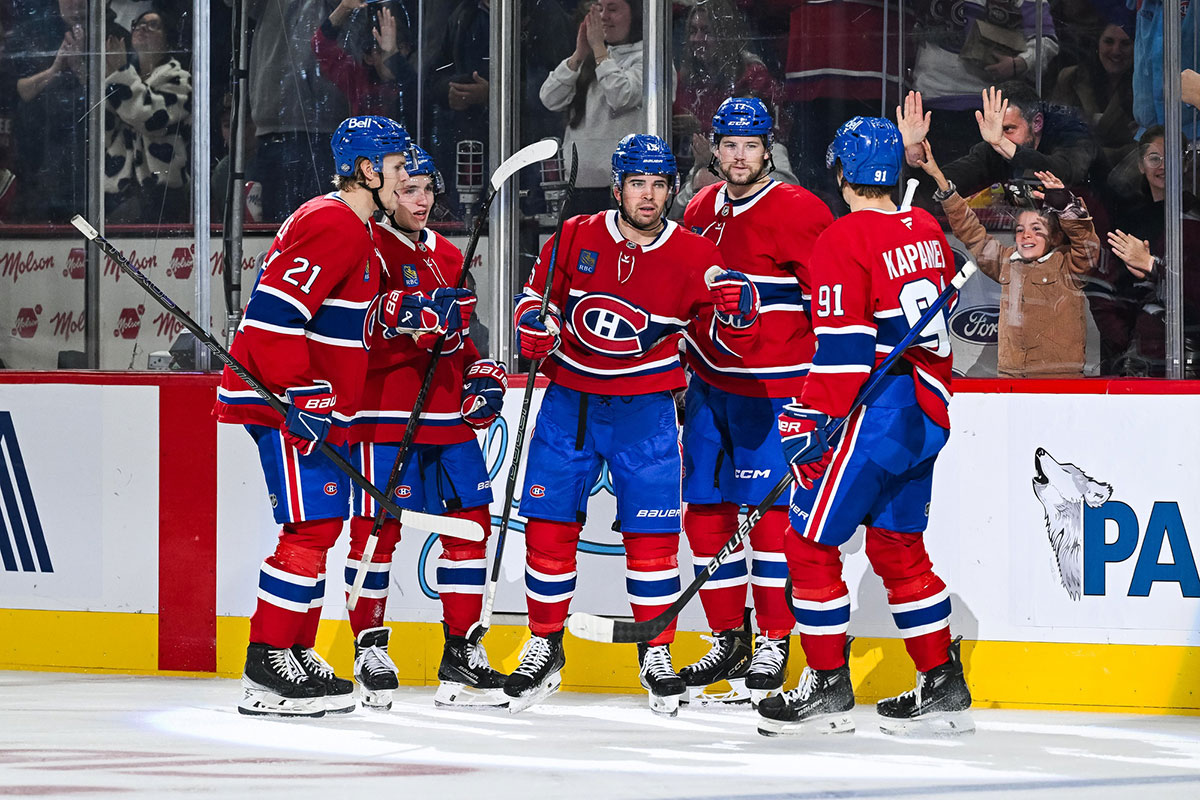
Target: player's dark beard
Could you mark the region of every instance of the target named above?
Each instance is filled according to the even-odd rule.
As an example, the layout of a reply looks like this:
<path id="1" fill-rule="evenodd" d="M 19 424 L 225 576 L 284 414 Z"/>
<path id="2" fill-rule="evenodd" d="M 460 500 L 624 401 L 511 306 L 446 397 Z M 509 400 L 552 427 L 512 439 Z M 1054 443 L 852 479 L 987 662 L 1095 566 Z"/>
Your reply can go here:
<path id="1" fill-rule="evenodd" d="M 621 199 L 618 205 L 618 211 L 621 218 L 632 227 L 647 234 L 656 234 L 665 228 L 666 217 L 669 212 L 670 202 L 665 206 L 663 211 L 656 221 L 648 225 L 642 225 L 638 223 L 625 212 L 623 200 L 623 188 L 621 191 Z"/>
<path id="2" fill-rule="evenodd" d="M 713 156 L 708 169 L 715 175 L 730 185 L 739 186 L 748 186 L 758 182 L 775 170 L 773 159 L 765 159 L 762 167 L 751 176 L 744 180 L 735 180 L 722 169 L 716 156 Z"/>

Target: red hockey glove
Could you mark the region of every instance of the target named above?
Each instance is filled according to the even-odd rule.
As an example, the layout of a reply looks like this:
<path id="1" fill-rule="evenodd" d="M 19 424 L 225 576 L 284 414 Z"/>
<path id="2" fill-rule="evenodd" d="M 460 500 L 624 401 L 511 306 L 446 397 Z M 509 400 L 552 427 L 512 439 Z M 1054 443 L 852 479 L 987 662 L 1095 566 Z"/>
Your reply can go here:
<path id="1" fill-rule="evenodd" d="M 811 489 L 824 473 L 830 463 L 832 452 L 825 433 L 830 418 L 825 414 L 808 408 L 798 403 L 787 403 L 778 417 L 778 427 L 785 456 L 798 483 L 806 489 Z"/>
<path id="2" fill-rule="evenodd" d="M 312 386 L 289 388 L 285 392 L 289 405 L 282 428 L 284 439 L 303 456 L 310 455 L 325 439 L 331 427 L 333 410 L 336 404 L 336 397 L 329 382 L 319 379 Z"/>
<path id="3" fill-rule="evenodd" d="M 561 345 L 561 322 L 554 314 L 548 313 L 544 322 L 539 321 L 539 308 L 531 308 L 519 316 L 517 329 L 519 350 L 522 356 L 531 360 L 545 359 Z"/>
<path id="4" fill-rule="evenodd" d="M 730 270 L 718 273 L 714 267 L 706 276 L 706 280 L 718 320 L 723 324 L 736 328 L 746 328 L 753 324 L 759 313 L 760 299 L 756 288 L 745 274 Z"/>
<path id="5" fill-rule="evenodd" d="M 487 429 L 501 413 L 504 399 L 504 394 L 508 386 L 507 374 L 502 364 L 490 359 L 483 359 L 472 364 L 464 373 L 464 390 L 461 414 L 466 424 L 477 429 Z"/>

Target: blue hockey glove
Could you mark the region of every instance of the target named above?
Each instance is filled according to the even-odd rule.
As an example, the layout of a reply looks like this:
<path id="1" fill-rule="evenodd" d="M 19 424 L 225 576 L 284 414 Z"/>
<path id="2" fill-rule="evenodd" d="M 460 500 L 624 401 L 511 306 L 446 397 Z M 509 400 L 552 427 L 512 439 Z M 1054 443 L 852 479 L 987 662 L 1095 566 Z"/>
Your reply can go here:
<path id="1" fill-rule="evenodd" d="M 760 303 L 757 289 L 744 273 L 730 270 L 713 274 L 714 267 L 706 279 L 717 317 L 720 323 L 736 328 L 746 328 L 753 324 L 758 315 Z"/>
<path id="2" fill-rule="evenodd" d="M 419 292 L 406 292 L 399 290 L 393 290 L 384 294 L 378 308 L 378 321 L 382 325 L 384 338 L 389 339 L 405 334 L 417 336 L 424 334 L 440 335 L 447 331 L 446 317 L 439 303 Z"/>
<path id="3" fill-rule="evenodd" d="M 507 375 L 504 366 L 493 360 L 483 359 L 471 365 L 464 374 L 464 391 L 461 412 L 464 422 L 473 428 L 480 429 L 487 429 L 501 413 L 505 392 L 508 386 Z"/>
<path id="4" fill-rule="evenodd" d="M 312 386 L 289 388 L 285 392 L 289 405 L 282 429 L 284 438 L 290 445 L 298 450 L 302 456 L 310 455 L 325 439 L 331 427 L 332 413 L 336 403 L 336 396 L 329 382 L 319 379 Z"/>
<path id="5" fill-rule="evenodd" d="M 468 289 L 461 289 L 449 287 L 434 289 L 431 295 L 431 299 L 437 306 L 441 315 L 445 321 L 445 327 L 448 332 L 465 331 L 469 326 L 471 314 L 475 306 L 476 296 Z"/>
<path id="6" fill-rule="evenodd" d="M 783 450 L 796 480 L 806 489 L 811 489 L 824 473 L 831 459 L 832 451 L 825 432 L 830 419 L 827 415 L 794 402 L 785 405 L 778 417 L 778 429 L 781 437 Z"/>
<path id="7" fill-rule="evenodd" d="M 553 313 L 548 313 L 544 323 L 538 320 L 539 308 L 533 307 L 520 315 L 517 326 L 519 352 L 524 357 L 531 360 L 545 359 L 561 345 L 561 321 Z"/>

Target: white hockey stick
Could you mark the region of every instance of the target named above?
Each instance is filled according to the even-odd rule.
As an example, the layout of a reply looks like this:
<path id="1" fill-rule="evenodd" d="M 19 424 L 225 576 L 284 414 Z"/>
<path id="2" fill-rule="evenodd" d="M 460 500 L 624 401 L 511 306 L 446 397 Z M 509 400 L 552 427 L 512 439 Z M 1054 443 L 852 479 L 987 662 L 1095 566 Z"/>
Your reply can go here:
<path id="1" fill-rule="evenodd" d="M 919 181 L 915 178 L 909 178 L 906 184 L 906 190 L 901 204 L 899 208 L 900 211 L 907 211 L 911 209 L 912 204 Z"/>

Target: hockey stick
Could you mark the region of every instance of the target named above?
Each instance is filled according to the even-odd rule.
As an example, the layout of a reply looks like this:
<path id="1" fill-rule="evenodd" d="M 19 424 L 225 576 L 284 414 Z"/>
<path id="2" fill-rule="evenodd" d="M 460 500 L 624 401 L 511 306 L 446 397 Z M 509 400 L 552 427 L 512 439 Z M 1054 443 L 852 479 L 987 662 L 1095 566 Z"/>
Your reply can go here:
<path id="1" fill-rule="evenodd" d="M 902 211 L 906 211 L 910 210 L 919 182 L 916 178 L 910 178 L 906 183 L 906 190 L 900 206 L 898 210 Z"/>
<path id="2" fill-rule="evenodd" d="M 508 179 L 522 168 L 552 157 L 557 153 L 560 144 L 554 139 L 543 139 L 519 150 L 499 165 L 490 179 L 490 189 L 476 217 L 465 254 L 457 288 L 464 288 L 466 280 L 489 208 L 498 190 Z M 421 416 L 449 332 L 438 338 L 431 352 L 430 362 L 415 400 L 384 491 L 385 496 L 391 497 L 399 482 L 408 453 L 422 420 Z M 367 572 L 366 567 L 371 561 L 376 550 L 385 510 L 381 507 L 376 512 L 370 533 L 364 545 L 364 549 L 355 569 L 355 576 L 347 596 L 347 610 L 354 610 L 361 594 Z"/>
<path id="3" fill-rule="evenodd" d="M 272 408 L 285 418 L 288 407 L 227 351 L 211 334 L 196 323 L 139 270 L 130 263 L 124 254 L 103 237 L 80 215 L 75 215 L 70 222 L 169 312 L 213 354 L 226 365 Z M 319 449 L 333 464 L 395 516 L 406 515 L 411 522 L 422 528 L 444 519 L 438 516 L 403 510 L 393 504 L 328 443 L 322 442 Z M 456 536 L 473 541 L 482 541 L 484 537 L 483 529 L 473 521 L 456 519 Z"/>
<path id="4" fill-rule="evenodd" d="M 743 542 L 762 517 L 790 487 L 794 480 L 790 468 L 763 500 L 749 512 L 734 534 L 712 558 L 703 570 L 668 608 L 652 619 L 639 622 L 626 622 L 583 612 L 572 613 L 567 627 L 577 637 L 601 642 L 640 643 L 649 641 L 663 632 L 702 587 Z M 925 328 L 976 270 L 974 262 L 967 262 L 889 354 L 874 371 L 848 412 L 826 431 L 827 440 L 833 440 L 845 423 L 871 396 L 887 375 L 889 368 L 914 341 L 921 336 Z"/>
<path id="5" fill-rule="evenodd" d="M 505 541 L 509 525 L 525 435 L 536 376 L 542 360 L 532 360 L 526 376 L 526 384 L 507 482 L 500 526 L 498 530 L 494 555 L 480 618 L 467 632 L 467 640 L 474 645 L 489 631 L 501 567 Z M 568 208 L 574 191 L 578 164 L 577 148 L 572 144 L 572 161 L 567 185 L 558 216 L 539 313 L 539 321 L 544 323 L 547 316 L 557 258 Z"/>

